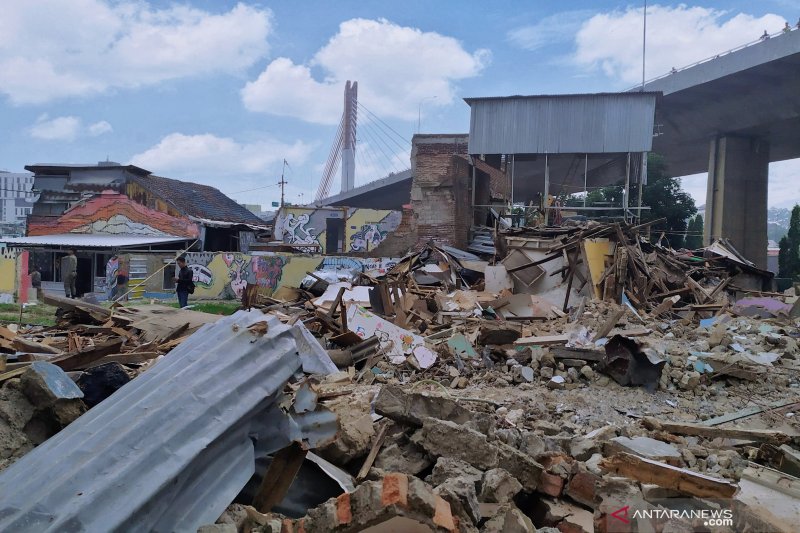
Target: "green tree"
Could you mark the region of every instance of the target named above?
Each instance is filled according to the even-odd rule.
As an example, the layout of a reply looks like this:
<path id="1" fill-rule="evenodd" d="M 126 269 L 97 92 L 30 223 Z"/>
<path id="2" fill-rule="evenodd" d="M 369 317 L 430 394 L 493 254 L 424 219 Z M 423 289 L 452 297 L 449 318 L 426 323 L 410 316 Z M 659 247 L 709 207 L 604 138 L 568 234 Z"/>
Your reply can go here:
<path id="1" fill-rule="evenodd" d="M 684 236 L 687 230 L 687 222 L 697 211 L 693 198 L 687 193 L 681 189 L 679 180 L 670 176 L 667 171 L 666 163 L 661 155 L 650 153 L 648 157 L 648 182 L 643 188 L 642 205 L 651 207 L 649 211 L 642 211 L 642 221 L 648 221 L 663 218 L 667 220 L 652 227 L 653 235 L 664 230 L 672 247 L 676 249 L 684 247 Z"/>
<path id="2" fill-rule="evenodd" d="M 800 205 L 795 205 L 792 210 L 785 245 L 786 250 L 783 256 L 783 263 L 781 264 L 781 253 L 779 250 L 779 272 L 784 275 L 780 276 L 793 278 L 800 274 Z M 781 245 L 782 247 L 785 239 L 781 239 Z"/>
<path id="3" fill-rule="evenodd" d="M 703 246 L 703 239 L 704 223 L 702 215 L 698 214 L 689 220 L 686 239 L 686 247 L 691 250 L 695 250 Z"/>
<path id="4" fill-rule="evenodd" d="M 666 220 L 651 227 L 651 232 L 656 236 L 663 231 L 671 246 L 676 249 L 684 247 L 685 235 L 687 231 L 687 221 L 697 213 L 693 198 L 681 188 L 679 180 L 669 176 L 663 156 L 650 153 L 648 157 L 648 181 L 642 191 L 642 205 L 651 209 L 642 211 L 642 222 L 664 218 Z M 587 197 L 587 206 L 607 205 L 622 206 L 624 187 L 621 183 L 591 191 Z M 594 211 L 591 216 L 611 216 L 618 215 L 620 211 Z M 630 206 L 635 206 L 637 199 L 637 188 L 632 185 Z"/>
<path id="5" fill-rule="evenodd" d="M 778 278 L 789 278 L 793 277 L 790 269 L 791 269 L 790 249 L 788 237 L 784 236 L 779 240 L 778 269 Z"/>

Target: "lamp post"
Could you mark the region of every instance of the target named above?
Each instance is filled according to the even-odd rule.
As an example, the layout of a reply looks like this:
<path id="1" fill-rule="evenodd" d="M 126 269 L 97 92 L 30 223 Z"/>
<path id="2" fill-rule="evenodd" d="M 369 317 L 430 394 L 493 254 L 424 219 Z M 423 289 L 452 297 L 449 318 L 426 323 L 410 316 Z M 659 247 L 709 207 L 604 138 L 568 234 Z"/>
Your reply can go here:
<path id="1" fill-rule="evenodd" d="M 421 123 L 421 108 L 422 104 L 425 100 L 434 99 L 435 99 L 439 96 L 429 96 L 420 100 L 418 106 L 418 122 L 417 133 L 420 133 Z"/>

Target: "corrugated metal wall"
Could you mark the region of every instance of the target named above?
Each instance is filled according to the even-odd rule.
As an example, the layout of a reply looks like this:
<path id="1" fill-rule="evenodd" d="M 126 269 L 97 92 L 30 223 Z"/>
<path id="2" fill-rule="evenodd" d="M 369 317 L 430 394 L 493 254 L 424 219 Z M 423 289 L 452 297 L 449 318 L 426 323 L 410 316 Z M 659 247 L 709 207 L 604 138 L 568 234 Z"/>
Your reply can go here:
<path id="1" fill-rule="evenodd" d="M 642 152 L 651 150 L 656 97 L 657 93 L 621 93 L 617 94 L 600 94 L 467 99 L 471 107 L 469 154 L 529 154 Z"/>

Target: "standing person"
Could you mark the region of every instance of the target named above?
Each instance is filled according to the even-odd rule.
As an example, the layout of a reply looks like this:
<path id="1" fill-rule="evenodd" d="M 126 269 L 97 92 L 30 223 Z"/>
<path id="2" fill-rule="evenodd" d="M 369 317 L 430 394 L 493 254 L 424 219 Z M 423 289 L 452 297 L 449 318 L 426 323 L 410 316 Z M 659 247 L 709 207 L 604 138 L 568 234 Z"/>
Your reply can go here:
<path id="1" fill-rule="evenodd" d="M 186 257 L 182 255 L 177 260 L 176 276 L 173 278 L 176 283 L 176 292 L 179 303 L 179 307 L 183 308 L 188 305 L 188 298 L 189 294 L 194 292 L 193 274 L 186 264 Z"/>
<path id="2" fill-rule="evenodd" d="M 77 262 L 76 251 L 73 249 L 69 249 L 66 256 L 61 258 L 61 272 L 66 298 L 77 298 L 76 282 L 77 274 Z"/>
<path id="3" fill-rule="evenodd" d="M 126 301 L 128 298 L 126 295 L 128 291 L 128 281 L 129 279 L 124 269 L 120 268 L 116 274 L 116 284 L 115 291 L 114 300 L 117 301 L 123 298 L 123 296 Z"/>
<path id="4" fill-rule="evenodd" d="M 31 279 L 31 286 L 37 290 L 41 289 L 41 274 L 38 268 L 34 267 L 30 273 Z"/>

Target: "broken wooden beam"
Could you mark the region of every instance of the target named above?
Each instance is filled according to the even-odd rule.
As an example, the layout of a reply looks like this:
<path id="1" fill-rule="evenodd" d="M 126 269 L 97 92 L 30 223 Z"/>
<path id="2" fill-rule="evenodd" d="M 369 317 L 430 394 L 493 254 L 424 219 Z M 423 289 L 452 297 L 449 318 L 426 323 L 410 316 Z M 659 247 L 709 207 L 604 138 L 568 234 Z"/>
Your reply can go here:
<path id="1" fill-rule="evenodd" d="M 363 481 L 367 476 L 379 452 L 382 447 L 387 435 L 389 426 L 388 421 L 384 421 L 376 436 L 370 451 L 356 477 L 357 482 Z"/>
<path id="2" fill-rule="evenodd" d="M 272 508 L 283 500 L 296 476 L 307 454 L 307 450 L 303 449 L 300 444 L 294 442 L 288 446 L 276 452 L 253 500 L 253 505 L 260 513 L 269 513 Z"/>
<path id="3" fill-rule="evenodd" d="M 660 430 L 679 435 L 697 436 L 710 439 L 719 438 L 739 439 L 780 444 L 788 442 L 791 438 L 784 433 L 778 431 L 763 429 L 729 428 L 711 427 L 699 424 L 662 421 L 652 417 L 646 417 L 642 419 L 643 425 L 651 430 Z"/>
<path id="4" fill-rule="evenodd" d="M 625 307 L 621 307 L 616 309 L 612 314 L 606 321 L 598 330 L 594 336 L 592 340 L 594 342 L 606 336 L 613 330 L 617 323 L 622 317 L 625 313 Z"/>
<path id="5" fill-rule="evenodd" d="M 671 489 L 700 498 L 730 498 L 736 494 L 738 487 L 730 482 L 674 466 L 626 453 L 618 453 L 611 457 L 602 459 L 600 463 L 600 468 L 606 471 L 615 473 L 643 483 L 652 484 Z"/>
<path id="6" fill-rule="evenodd" d="M 116 338 L 83 350 L 77 353 L 61 355 L 48 361 L 60 367 L 65 371 L 71 371 L 86 368 L 86 366 L 99 359 L 106 356 L 119 353 L 124 340 L 121 338 Z"/>

